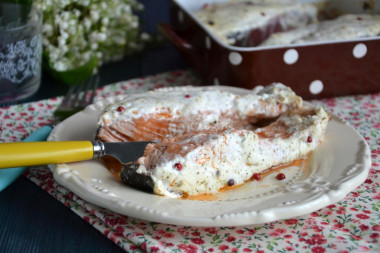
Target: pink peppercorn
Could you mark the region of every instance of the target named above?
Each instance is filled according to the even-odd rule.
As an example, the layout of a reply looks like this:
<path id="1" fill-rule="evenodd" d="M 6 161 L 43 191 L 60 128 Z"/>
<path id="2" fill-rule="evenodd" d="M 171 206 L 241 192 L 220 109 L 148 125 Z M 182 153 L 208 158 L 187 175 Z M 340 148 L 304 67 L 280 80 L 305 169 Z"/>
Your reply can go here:
<path id="1" fill-rule="evenodd" d="M 182 164 L 180 163 L 175 163 L 174 165 L 178 171 L 181 171 L 182 169 Z"/>
<path id="2" fill-rule="evenodd" d="M 260 173 L 254 173 L 251 178 L 253 180 L 261 181 L 259 180 L 261 180 L 261 176 Z"/>
<path id="3" fill-rule="evenodd" d="M 276 178 L 279 180 L 284 180 L 286 177 L 284 173 L 280 173 L 278 174 L 277 174 Z"/>

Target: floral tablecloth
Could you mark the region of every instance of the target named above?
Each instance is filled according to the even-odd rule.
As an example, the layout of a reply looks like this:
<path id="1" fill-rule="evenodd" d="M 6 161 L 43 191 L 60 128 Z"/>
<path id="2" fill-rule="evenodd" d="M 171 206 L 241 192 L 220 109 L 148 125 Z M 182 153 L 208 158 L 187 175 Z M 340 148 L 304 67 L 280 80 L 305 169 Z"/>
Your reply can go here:
<path id="1" fill-rule="evenodd" d="M 68 189 L 58 184 L 47 167 L 32 167 L 24 175 L 77 214 L 122 248 L 129 252 L 262 252 L 266 251 L 283 252 L 291 251 L 306 252 L 380 252 L 380 106 L 380 93 L 375 94 L 353 96 L 311 101 L 314 103 L 322 105 L 334 114 L 350 123 L 363 136 L 370 146 L 372 158 L 372 165 L 369 176 L 361 186 L 355 189 L 340 202 L 326 207 L 310 214 L 285 220 L 258 225 L 231 227 L 192 227 L 161 224 L 137 219 L 114 213 L 106 209 L 95 206 L 78 197 Z M 17 105 L 0 109 L 0 142 L 20 141 L 31 132 L 52 121 L 52 112 L 59 104 L 62 98 L 53 98 L 33 103 Z M 195 85 L 200 82 L 188 71 L 175 71 L 157 75 L 128 81 L 106 86 L 97 91 L 97 99 L 118 94 L 168 86 Z"/>

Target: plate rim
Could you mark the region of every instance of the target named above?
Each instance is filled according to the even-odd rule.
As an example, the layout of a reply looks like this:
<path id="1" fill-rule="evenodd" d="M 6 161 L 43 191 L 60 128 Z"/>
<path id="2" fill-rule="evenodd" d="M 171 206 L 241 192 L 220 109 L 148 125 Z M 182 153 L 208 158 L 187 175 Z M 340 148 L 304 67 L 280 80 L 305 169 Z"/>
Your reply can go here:
<path id="1" fill-rule="evenodd" d="M 282 206 L 278 205 L 256 211 L 232 212 L 212 217 L 191 217 L 178 215 L 174 215 L 151 208 L 126 201 L 121 203 L 114 199 L 106 198 L 107 194 L 107 189 L 96 190 L 92 188 L 88 188 L 75 173 L 72 172 L 66 164 L 52 165 L 48 166 L 53 173 L 54 179 L 60 184 L 66 187 L 84 200 L 96 205 L 124 215 L 151 221 L 176 225 L 193 226 L 211 226 L 215 227 L 226 226 L 235 226 L 259 224 L 283 219 L 287 219 L 310 213 L 326 206 L 342 200 L 351 191 L 363 183 L 367 177 L 370 169 L 371 163 L 370 148 L 362 136 L 347 122 L 332 114 L 332 118 L 330 123 L 334 122 L 345 126 L 354 133 L 359 141 L 360 154 L 356 154 L 358 162 L 352 165 L 354 171 L 347 175 L 347 179 L 336 185 L 321 191 L 315 196 L 305 202 L 299 201 L 294 202 L 290 201 Z M 116 102 L 129 94 L 126 94 L 99 100 L 57 125 L 48 137 L 48 141 L 54 141 L 58 140 L 59 135 L 58 131 L 64 127 L 66 123 L 78 117 L 87 116 L 94 117 L 102 107 L 103 109 L 107 104 Z M 168 87 L 157 90 L 162 91 L 184 89 L 202 89 L 206 88 L 229 89 L 239 92 L 257 92 L 250 90 L 227 86 L 204 86 L 200 87 L 188 86 L 183 86 L 179 87 Z M 303 207 L 302 211 L 292 212 L 289 216 L 289 208 Z M 310 182 L 311 185 L 320 183 Z M 361 167 L 355 169 L 355 165 Z M 350 174 L 355 176 L 349 178 Z M 360 172 L 355 174 L 355 170 Z M 104 195 L 99 193 L 103 191 Z"/>

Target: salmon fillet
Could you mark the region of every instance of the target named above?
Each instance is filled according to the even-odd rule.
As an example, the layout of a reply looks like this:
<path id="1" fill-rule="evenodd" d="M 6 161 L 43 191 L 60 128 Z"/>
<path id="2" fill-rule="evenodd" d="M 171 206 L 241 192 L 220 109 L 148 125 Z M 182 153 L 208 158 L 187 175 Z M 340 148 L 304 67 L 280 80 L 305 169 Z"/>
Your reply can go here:
<path id="1" fill-rule="evenodd" d="M 97 139 L 106 142 L 135 141 L 149 140 L 154 141 L 195 132 L 208 131 L 216 131 L 228 128 L 241 129 L 250 129 L 254 123 L 264 119 L 274 119 L 286 112 L 302 108 L 302 99 L 289 88 L 281 84 L 277 83 L 266 87 L 257 94 L 251 93 L 239 95 L 226 91 L 214 89 L 197 87 L 168 91 L 152 91 L 141 94 L 128 95 L 118 103 L 110 105 L 100 117 Z"/>
<path id="2" fill-rule="evenodd" d="M 324 109 L 320 108 L 306 108 L 285 113 L 269 125 L 253 130 L 231 128 L 222 130 L 213 130 L 187 134 L 165 139 L 158 143 L 153 143 L 148 145 L 143 156 L 135 163 L 128 164 L 123 167 L 120 175 L 124 183 L 142 189 L 150 191 L 156 194 L 174 198 L 180 198 L 184 196 L 191 196 L 205 193 L 210 194 L 218 193 L 221 188 L 232 184 L 236 185 L 244 183 L 251 178 L 253 174 L 262 172 L 274 166 L 290 162 L 304 157 L 316 148 L 322 138 L 330 118 L 329 114 Z"/>
<path id="3" fill-rule="evenodd" d="M 259 93 L 249 93 L 241 95 L 221 89 L 196 87 L 181 89 L 150 91 L 146 93 L 129 95 L 117 103 L 108 106 L 100 117 L 97 138 L 102 141 L 110 142 L 127 141 L 156 141 L 147 146 L 143 155 L 138 161 L 123 165 L 119 176 L 125 184 L 160 195 L 175 198 L 205 194 L 214 194 L 227 185 L 239 185 L 250 179 L 254 173 L 260 173 L 274 166 L 284 164 L 304 157 L 316 148 L 322 138 L 330 117 L 323 109 L 304 105 L 302 100 L 290 88 L 278 83 L 263 88 Z"/>

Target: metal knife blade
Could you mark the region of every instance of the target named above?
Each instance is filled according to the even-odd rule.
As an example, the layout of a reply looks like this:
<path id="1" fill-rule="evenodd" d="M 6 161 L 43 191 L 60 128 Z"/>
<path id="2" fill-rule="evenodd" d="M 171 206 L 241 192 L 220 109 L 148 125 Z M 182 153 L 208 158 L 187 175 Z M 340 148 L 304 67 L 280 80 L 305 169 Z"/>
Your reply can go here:
<path id="1" fill-rule="evenodd" d="M 137 142 L 93 142 L 94 150 L 94 157 L 102 157 L 107 155 L 112 156 L 117 159 L 123 164 L 136 161 L 143 156 L 145 149 L 148 144 L 153 143 L 150 141 L 139 141 Z"/>

